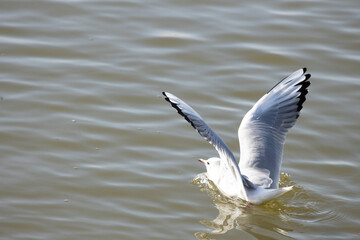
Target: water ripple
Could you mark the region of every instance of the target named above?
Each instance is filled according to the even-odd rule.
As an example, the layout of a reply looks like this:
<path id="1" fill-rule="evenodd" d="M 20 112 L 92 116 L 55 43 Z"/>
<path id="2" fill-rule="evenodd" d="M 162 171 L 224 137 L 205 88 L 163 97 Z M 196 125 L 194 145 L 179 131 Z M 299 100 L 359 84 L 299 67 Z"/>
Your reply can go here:
<path id="1" fill-rule="evenodd" d="M 358 1 L 337 2 L 333 1 L 224 2 L 210 1 L 167 1 L 148 3 L 143 1 L 95 2 L 86 3 L 61 1 L 35 2 L 3 2 L 0 12 L 0 164 L 0 196 L 0 230 L 4 239 L 99 239 L 189 239 L 195 236 L 199 239 L 358 239 L 360 219 L 359 202 L 359 153 L 358 102 L 359 50 Z M 308 67 L 313 76 L 311 88 L 299 121 L 289 134 L 285 147 L 281 186 L 295 185 L 294 190 L 275 200 L 260 206 L 249 207 L 243 202 L 234 202 L 224 197 L 204 178 L 200 177 L 191 184 L 191 179 L 205 169 L 195 160 L 218 154 L 163 99 L 161 91 L 169 91 L 184 99 L 198 111 L 238 156 L 237 129 L 242 117 L 263 94 L 287 74 L 301 67 Z"/>

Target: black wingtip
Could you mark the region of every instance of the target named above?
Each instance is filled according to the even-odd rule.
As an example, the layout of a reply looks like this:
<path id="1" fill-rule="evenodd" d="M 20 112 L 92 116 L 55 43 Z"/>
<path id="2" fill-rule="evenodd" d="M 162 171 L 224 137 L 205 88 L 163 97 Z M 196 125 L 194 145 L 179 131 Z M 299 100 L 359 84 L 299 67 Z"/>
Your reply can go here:
<path id="1" fill-rule="evenodd" d="M 309 80 L 311 76 L 311 74 L 305 74 L 305 79 L 301 82 L 297 84 L 301 86 L 298 92 L 300 92 L 299 101 L 297 104 L 297 112 L 300 112 L 303 107 L 303 103 L 305 102 L 307 93 L 308 93 L 308 87 L 310 86 L 311 82 Z"/>
<path id="2" fill-rule="evenodd" d="M 169 98 L 166 94 L 166 92 L 162 92 L 162 93 L 165 97 L 165 100 L 169 102 L 170 102 Z"/>
<path id="3" fill-rule="evenodd" d="M 164 91 L 161 93 L 165 96 L 165 100 L 170 103 L 173 104 L 170 100 L 166 94 L 166 92 Z"/>
<path id="4" fill-rule="evenodd" d="M 279 85 L 287 78 L 291 75 L 289 75 L 285 77 L 281 80 L 266 93 L 269 93 L 270 92 Z M 303 73 L 302 74 L 302 75 L 306 73 L 307 69 L 305 66 L 304 68 L 302 68 Z M 306 74 L 305 76 L 309 75 L 310 78 L 310 74 Z M 307 77 L 306 81 L 308 79 Z"/>
<path id="5" fill-rule="evenodd" d="M 190 123 L 192 127 L 196 130 L 196 128 L 194 124 L 182 111 L 176 103 L 172 102 L 166 94 L 166 92 L 162 92 L 162 93 L 165 97 L 165 100 L 170 103 L 172 107 L 176 109 L 179 115 L 180 115 L 185 118 L 184 119 Z"/>

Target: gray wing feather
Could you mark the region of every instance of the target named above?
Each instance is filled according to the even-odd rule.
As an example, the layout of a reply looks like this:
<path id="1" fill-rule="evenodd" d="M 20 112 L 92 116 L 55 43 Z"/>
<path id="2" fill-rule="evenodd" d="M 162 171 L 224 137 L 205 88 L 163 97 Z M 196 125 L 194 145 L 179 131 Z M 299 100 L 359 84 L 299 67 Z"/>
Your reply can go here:
<path id="1" fill-rule="evenodd" d="M 168 101 L 178 112 L 181 115 L 193 126 L 195 130 L 211 144 L 214 146 L 218 153 L 222 162 L 230 171 L 233 175 L 237 182 L 239 182 L 239 189 L 246 197 L 246 192 L 244 188 L 244 184 L 245 185 L 250 188 L 254 186 L 249 182 L 242 176 L 237 162 L 233 154 L 229 148 L 221 138 L 209 127 L 198 113 L 187 104 L 183 101 L 171 93 L 163 92 L 166 101 Z"/>
<path id="2" fill-rule="evenodd" d="M 276 85 L 256 103 L 243 119 L 238 131 L 241 153 L 239 165 L 242 172 L 251 181 L 257 185 L 267 188 L 278 188 L 283 151 L 286 134 L 290 128 L 294 126 L 302 108 L 302 105 L 306 99 L 305 96 L 308 92 L 307 87 L 311 84 L 308 80 L 311 75 L 306 73 L 306 67 L 293 73 L 281 81 Z"/>

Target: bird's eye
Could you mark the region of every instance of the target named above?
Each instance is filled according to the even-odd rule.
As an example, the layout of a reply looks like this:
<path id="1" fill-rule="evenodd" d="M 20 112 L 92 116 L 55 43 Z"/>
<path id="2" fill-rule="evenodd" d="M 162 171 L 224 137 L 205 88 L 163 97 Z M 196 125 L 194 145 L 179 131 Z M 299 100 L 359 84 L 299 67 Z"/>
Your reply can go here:
<path id="1" fill-rule="evenodd" d="M 207 162 L 208 165 L 211 165 L 209 164 L 211 163 Z"/>

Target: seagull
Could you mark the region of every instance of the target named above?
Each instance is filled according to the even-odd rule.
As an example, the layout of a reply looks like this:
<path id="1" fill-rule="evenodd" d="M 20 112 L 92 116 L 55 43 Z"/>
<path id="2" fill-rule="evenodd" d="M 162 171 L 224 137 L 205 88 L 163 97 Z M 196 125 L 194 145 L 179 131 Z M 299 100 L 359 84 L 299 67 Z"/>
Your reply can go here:
<path id="1" fill-rule="evenodd" d="M 238 132 L 240 147 L 240 160 L 238 164 L 232 152 L 223 140 L 216 134 L 196 111 L 179 98 L 172 94 L 167 92 L 162 92 L 166 99 L 191 125 L 202 137 L 215 147 L 220 157 L 212 157 L 206 160 L 200 159 L 199 161 L 205 165 L 207 170 L 206 175 L 225 196 L 232 198 L 239 198 L 254 204 L 261 204 L 277 197 L 291 190 L 293 186 L 281 188 L 279 188 L 280 171 L 286 134 L 295 124 L 299 116 L 308 92 L 310 74 L 306 74 L 307 69 L 303 68 L 294 72 L 282 80 L 277 84 L 262 97 L 255 104 L 245 115 L 239 127 Z"/>

